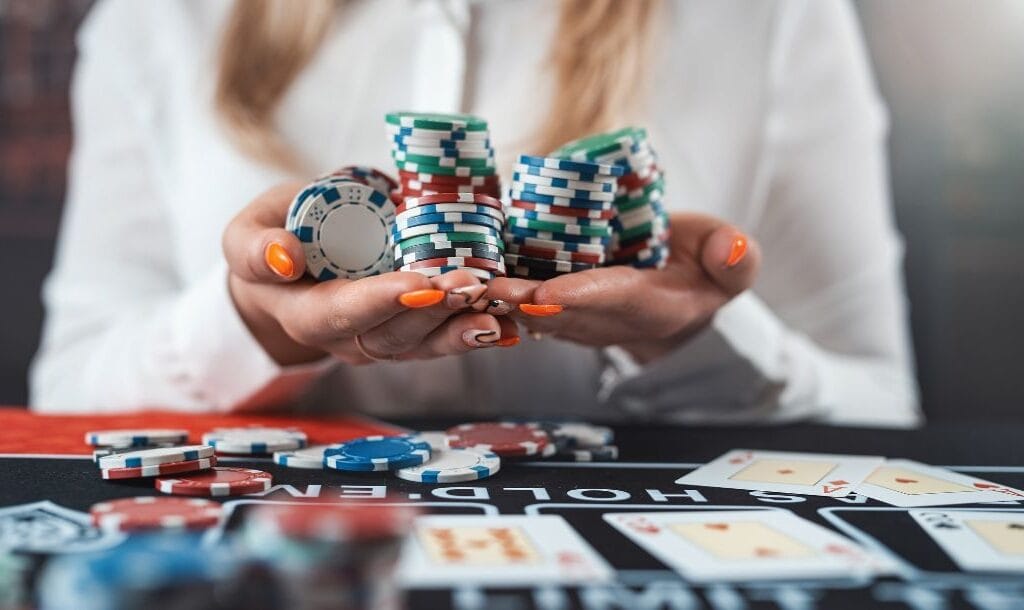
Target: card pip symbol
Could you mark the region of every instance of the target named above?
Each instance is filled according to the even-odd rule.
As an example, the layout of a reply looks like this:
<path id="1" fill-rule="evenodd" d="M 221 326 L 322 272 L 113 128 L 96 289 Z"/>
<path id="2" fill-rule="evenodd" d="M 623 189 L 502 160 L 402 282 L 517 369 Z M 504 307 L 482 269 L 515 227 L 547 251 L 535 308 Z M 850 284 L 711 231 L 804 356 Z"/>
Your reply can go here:
<path id="1" fill-rule="evenodd" d="M 907 478 L 896 477 L 894 480 L 898 483 L 905 484 L 914 484 L 919 482 L 918 480 Z"/>

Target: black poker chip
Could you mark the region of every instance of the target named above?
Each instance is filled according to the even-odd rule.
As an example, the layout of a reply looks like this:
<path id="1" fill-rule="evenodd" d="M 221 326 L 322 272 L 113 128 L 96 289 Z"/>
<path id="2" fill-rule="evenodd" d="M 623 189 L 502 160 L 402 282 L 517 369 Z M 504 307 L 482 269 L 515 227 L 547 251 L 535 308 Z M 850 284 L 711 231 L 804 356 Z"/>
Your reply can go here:
<path id="1" fill-rule="evenodd" d="M 503 258 L 501 250 L 493 246 L 474 242 L 453 242 L 451 248 L 437 248 L 430 244 L 422 244 L 406 248 L 395 248 L 395 267 L 399 266 L 399 259 L 403 264 L 439 258 L 464 257 L 468 256 L 501 262 Z"/>

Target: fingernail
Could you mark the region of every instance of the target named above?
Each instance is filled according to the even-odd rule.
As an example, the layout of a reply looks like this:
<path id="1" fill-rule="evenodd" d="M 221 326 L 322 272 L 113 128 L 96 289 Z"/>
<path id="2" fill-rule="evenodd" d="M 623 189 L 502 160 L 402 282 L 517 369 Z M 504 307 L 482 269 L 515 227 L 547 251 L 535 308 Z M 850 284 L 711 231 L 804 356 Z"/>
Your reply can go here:
<path id="1" fill-rule="evenodd" d="M 497 341 L 497 345 L 503 347 L 511 347 L 520 344 L 520 336 L 513 336 L 509 337 L 502 338 Z"/>
<path id="2" fill-rule="evenodd" d="M 740 235 L 734 238 L 729 255 L 726 262 L 726 267 L 733 267 L 739 263 L 744 257 L 747 251 L 748 243 L 746 236 Z"/>
<path id="3" fill-rule="evenodd" d="M 472 329 L 464 332 L 462 336 L 464 342 L 471 347 L 490 347 L 496 344 L 500 344 L 497 331 L 489 330 Z"/>
<path id="4" fill-rule="evenodd" d="M 560 305 L 546 304 L 548 305 L 534 304 L 520 304 L 519 307 L 522 312 L 535 317 L 548 317 L 556 315 L 563 311 L 563 307 Z"/>
<path id="5" fill-rule="evenodd" d="M 493 315 L 505 315 L 511 312 L 514 308 L 512 304 L 499 299 L 495 299 L 488 302 L 485 312 Z"/>
<path id="6" fill-rule="evenodd" d="M 280 243 L 272 242 L 265 248 L 265 261 L 269 268 L 276 274 L 284 278 L 290 278 L 294 272 L 294 263 L 284 247 Z"/>
<path id="7" fill-rule="evenodd" d="M 470 306 L 479 300 L 487 290 L 487 286 L 480 284 L 476 284 L 457 288 L 450 290 L 446 297 L 446 305 L 450 308 L 455 309 L 459 309 Z"/>
<path id="8" fill-rule="evenodd" d="M 400 295 L 399 300 L 401 304 L 409 308 L 419 308 L 428 307 L 436 304 L 445 298 L 445 292 L 440 290 L 432 289 L 424 289 L 404 293 Z"/>

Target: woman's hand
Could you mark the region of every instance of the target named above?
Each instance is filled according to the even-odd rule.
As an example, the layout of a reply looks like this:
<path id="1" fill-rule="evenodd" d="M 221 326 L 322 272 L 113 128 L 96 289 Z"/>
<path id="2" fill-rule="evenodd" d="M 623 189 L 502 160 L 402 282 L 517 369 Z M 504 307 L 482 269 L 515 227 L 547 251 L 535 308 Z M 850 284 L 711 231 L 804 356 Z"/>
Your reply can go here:
<path id="1" fill-rule="evenodd" d="M 342 279 L 318 282 L 304 276 L 304 254 L 299 238 L 283 228 L 289 203 L 304 184 L 293 183 L 276 186 L 255 199 L 230 222 L 223 236 L 223 250 L 229 266 L 229 290 L 238 311 L 257 340 L 276 361 L 283 365 L 311 362 L 330 354 L 349 364 L 362 364 L 377 359 L 422 359 L 461 353 L 480 347 L 515 345 L 519 341 L 515 321 L 472 310 L 487 289 L 473 274 L 458 270 L 431 279 L 415 272 L 394 272 L 352 281 Z"/>
<path id="2" fill-rule="evenodd" d="M 520 305 L 514 316 L 530 330 L 591 346 L 619 345 L 642 361 L 648 361 L 672 350 L 707 325 L 718 308 L 753 284 L 761 259 L 759 247 L 736 228 L 712 217 L 694 214 L 672 214 L 671 219 L 670 255 L 667 266 L 660 270 L 642 270 L 625 266 L 615 266 L 568 274 L 543 282 L 506 278 L 491 280 L 486 298 L 503 300 Z"/>

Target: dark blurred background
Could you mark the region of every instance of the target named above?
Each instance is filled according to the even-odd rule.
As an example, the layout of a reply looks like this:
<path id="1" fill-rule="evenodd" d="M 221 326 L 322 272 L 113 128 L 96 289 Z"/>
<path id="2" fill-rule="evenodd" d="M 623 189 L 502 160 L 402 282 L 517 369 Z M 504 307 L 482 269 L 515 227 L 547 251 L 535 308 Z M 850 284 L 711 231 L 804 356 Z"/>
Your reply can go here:
<path id="1" fill-rule="evenodd" d="M 860 0 L 857 4 L 882 91 L 892 113 L 892 177 L 897 220 L 907 242 L 907 273 L 919 375 L 926 413 L 933 420 L 980 418 L 1024 421 L 1024 315 L 1024 273 L 1020 268 L 1024 258 L 1024 90 L 1024 3 L 1020 0 L 935 0 L 925 3 L 909 0 Z M 39 294 L 41 281 L 49 268 L 62 205 L 66 157 L 70 146 L 67 89 L 74 58 L 74 32 L 92 0 L 0 0 L 0 277 L 5 294 L 0 305 L 0 404 L 24 404 L 27 399 L 26 370 L 37 345 L 42 316 Z"/>

